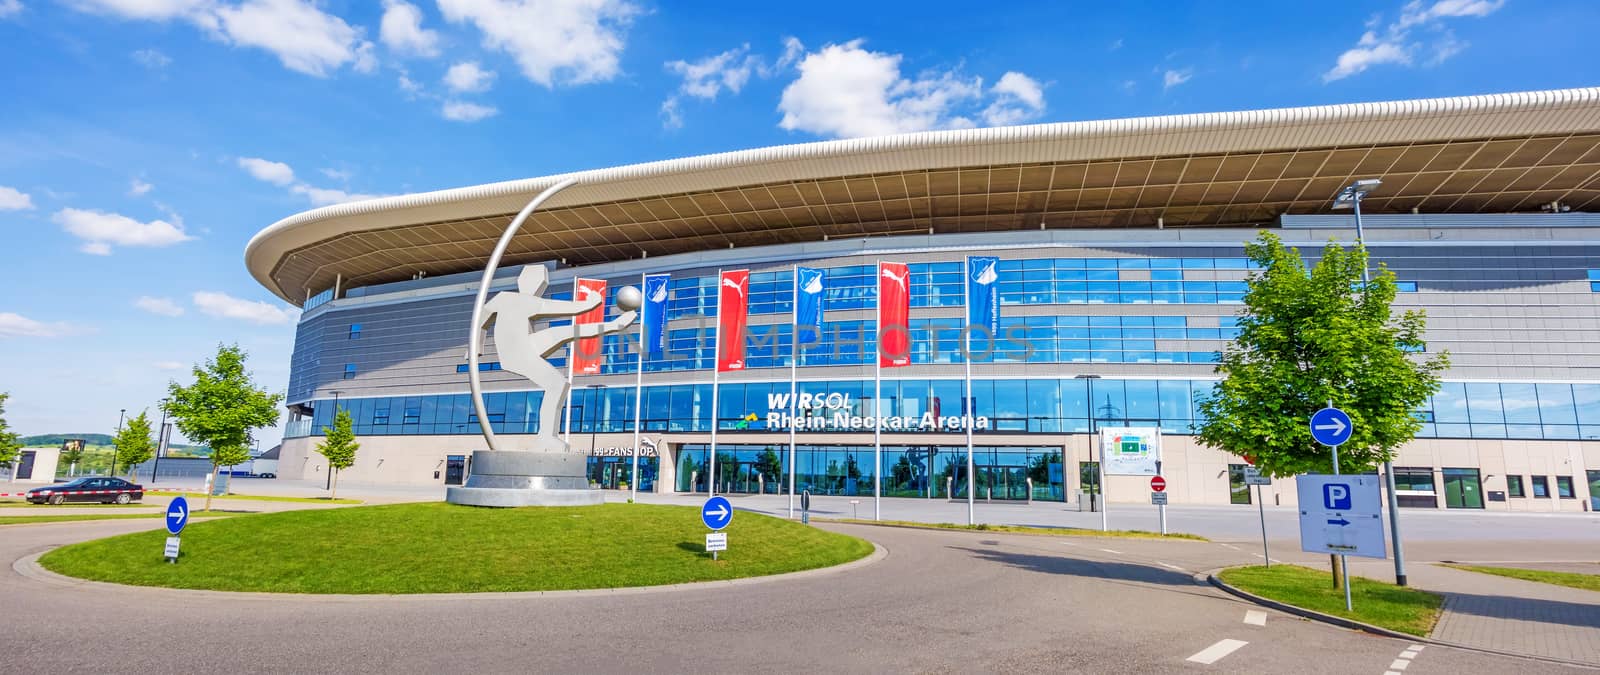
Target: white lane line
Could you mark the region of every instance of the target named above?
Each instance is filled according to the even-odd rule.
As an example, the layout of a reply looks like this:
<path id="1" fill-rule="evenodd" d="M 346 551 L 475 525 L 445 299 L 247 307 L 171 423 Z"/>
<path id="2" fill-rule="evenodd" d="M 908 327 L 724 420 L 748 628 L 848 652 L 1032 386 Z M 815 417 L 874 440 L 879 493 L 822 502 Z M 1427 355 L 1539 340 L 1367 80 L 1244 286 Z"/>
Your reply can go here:
<path id="1" fill-rule="evenodd" d="M 1402 652 L 1399 656 L 1399 658 L 1408 660 L 1413 659 L 1418 655 L 1418 652 L 1407 650 Z"/>
<path id="2" fill-rule="evenodd" d="M 1248 642 L 1234 639 L 1223 639 L 1190 657 L 1188 661 L 1207 665 L 1212 664 L 1248 644 Z"/>
<path id="3" fill-rule="evenodd" d="M 1397 659 L 1391 663 L 1389 667 L 1391 671 L 1403 671 L 1409 666 L 1411 662 L 1407 660 Z"/>
<path id="4" fill-rule="evenodd" d="M 1403 675 L 1403 674 L 1397 671 L 1391 671 L 1393 670 L 1389 671 L 1386 671 L 1384 675 Z"/>
<path id="5" fill-rule="evenodd" d="M 1121 553 L 1117 551 L 1111 549 L 1101 548 L 1100 551 L 1108 553 L 1120 555 Z"/>
<path id="6" fill-rule="evenodd" d="M 1229 548 L 1235 550 L 1241 550 L 1230 544 L 1220 544 L 1224 547 Z"/>
<path id="7" fill-rule="evenodd" d="M 1181 567 L 1167 563 L 1163 562 L 1157 562 L 1161 565 L 1170 569 L 1182 572 L 1186 571 Z"/>
<path id="8" fill-rule="evenodd" d="M 1267 613 L 1259 610 L 1247 610 L 1245 614 L 1244 623 L 1259 626 L 1264 626 L 1267 619 Z"/>
<path id="9" fill-rule="evenodd" d="M 1420 652 L 1425 648 L 1426 645 L 1414 644 L 1407 648 L 1407 651 Z"/>

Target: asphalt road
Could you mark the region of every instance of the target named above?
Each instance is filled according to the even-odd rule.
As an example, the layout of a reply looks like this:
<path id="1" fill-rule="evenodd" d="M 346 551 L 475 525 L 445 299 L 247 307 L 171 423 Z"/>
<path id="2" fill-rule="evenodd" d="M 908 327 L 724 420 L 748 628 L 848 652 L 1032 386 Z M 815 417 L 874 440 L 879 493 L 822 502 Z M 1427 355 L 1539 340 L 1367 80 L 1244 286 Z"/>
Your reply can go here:
<path id="1" fill-rule="evenodd" d="M 146 520 L 8 526 L 0 536 L 1 672 L 563 672 L 1007 672 L 1072 672 L 1385 673 L 1411 642 L 1370 636 L 1267 611 L 1264 626 L 1245 623 L 1249 612 L 1263 611 L 1194 581 L 1193 573 L 1250 560 L 1247 553 L 1215 544 L 1175 541 L 1050 537 L 826 525 L 876 542 L 886 555 L 874 562 L 844 570 L 740 584 L 718 584 L 649 591 L 459 596 L 316 597 L 210 593 L 66 583 L 19 575 L 17 561 L 65 543 L 158 526 Z M 1515 672 L 1587 672 L 1528 661 L 1428 645 L 1412 659 L 1406 673 Z M 1224 640 L 1245 642 L 1208 665 L 1189 660 L 1198 654 L 1226 652 Z"/>

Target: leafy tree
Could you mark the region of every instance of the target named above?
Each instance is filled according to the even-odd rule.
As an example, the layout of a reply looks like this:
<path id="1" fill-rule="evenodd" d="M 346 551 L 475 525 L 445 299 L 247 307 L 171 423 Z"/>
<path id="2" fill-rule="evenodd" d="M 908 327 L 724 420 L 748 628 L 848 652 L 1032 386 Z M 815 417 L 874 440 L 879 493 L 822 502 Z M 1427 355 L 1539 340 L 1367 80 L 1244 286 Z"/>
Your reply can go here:
<path id="1" fill-rule="evenodd" d="M 164 408 L 183 436 L 211 447 L 213 485 L 220 467 L 236 465 L 249 459 L 248 450 L 254 429 L 276 426 L 283 394 L 269 394 L 255 385 L 245 367 L 246 353 L 236 345 L 219 345 L 216 356 L 193 368 L 194 384 L 182 386 L 175 382 L 169 383 L 168 400 Z M 211 498 L 208 490 L 205 509 L 209 510 Z"/>
<path id="2" fill-rule="evenodd" d="M 21 447 L 18 435 L 10 430 L 8 425 L 4 418 L 5 403 L 9 397 L 9 393 L 0 393 L 0 466 L 13 467 Z"/>
<path id="3" fill-rule="evenodd" d="M 1422 425 L 1414 411 L 1423 406 L 1439 386 L 1439 374 L 1448 367 L 1448 353 L 1422 358 L 1425 314 L 1414 309 L 1395 315 L 1390 308 L 1396 293 L 1394 274 L 1381 265 L 1369 284 L 1360 282 L 1369 256 L 1363 246 L 1347 249 L 1330 243 L 1315 266 L 1308 270 L 1297 249 L 1286 248 L 1275 235 L 1265 232 L 1245 250 L 1261 271 L 1250 274 L 1237 339 L 1224 353 L 1217 370 L 1223 377 L 1212 394 L 1199 403 L 1204 418 L 1197 437 L 1202 444 L 1251 458 L 1264 474 L 1279 477 L 1332 469 L 1331 450 L 1312 440 L 1308 420 L 1313 412 L 1331 403 L 1349 414 L 1355 430 L 1338 450 L 1341 472 L 1362 472 L 1391 459 L 1399 447 L 1413 438 Z"/>
<path id="4" fill-rule="evenodd" d="M 317 446 L 316 451 L 327 459 L 330 470 L 334 471 L 330 499 L 335 499 L 339 472 L 353 465 L 360 446 L 355 440 L 355 435 L 352 429 L 353 423 L 349 410 L 341 409 L 336 414 L 333 428 L 323 427 L 325 441 Z"/>
<path id="5" fill-rule="evenodd" d="M 61 463 L 65 464 L 70 470 L 82 462 L 85 454 L 85 445 L 79 441 L 83 439 L 71 439 L 60 442 L 63 448 L 60 458 Z"/>
<path id="6" fill-rule="evenodd" d="M 131 481 L 137 482 L 137 465 L 154 457 L 155 446 L 151 437 L 151 424 L 146 413 L 142 410 L 138 415 L 130 419 L 121 431 L 115 436 L 114 443 L 117 463 L 127 468 Z"/>
<path id="7" fill-rule="evenodd" d="M 769 446 L 759 455 L 753 465 L 755 471 L 766 478 L 767 482 L 771 483 L 779 480 L 779 476 L 782 469 L 782 465 L 779 455 Z"/>

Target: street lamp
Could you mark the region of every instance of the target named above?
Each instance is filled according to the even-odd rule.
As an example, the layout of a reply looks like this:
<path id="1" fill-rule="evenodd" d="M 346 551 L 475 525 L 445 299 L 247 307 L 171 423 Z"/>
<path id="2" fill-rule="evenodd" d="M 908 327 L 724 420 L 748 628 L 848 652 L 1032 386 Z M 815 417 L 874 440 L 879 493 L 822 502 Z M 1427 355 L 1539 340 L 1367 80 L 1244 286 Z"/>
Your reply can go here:
<path id="1" fill-rule="evenodd" d="M 168 439 L 167 424 L 166 420 L 168 412 L 167 407 L 169 399 L 164 398 L 160 400 L 162 410 L 162 417 L 160 425 L 158 428 L 158 445 L 154 462 L 151 473 L 151 483 L 154 484 L 157 479 L 160 458 L 166 449 Z"/>
<path id="2" fill-rule="evenodd" d="M 597 439 L 598 429 L 600 425 L 599 420 L 597 417 L 587 420 L 591 430 L 591 442 L 590 457 L 594 457 L 597 449 Z M 591 383 L 584 386 L 592 393 L 586 398 L 597 398 L 598 394 L 597 390 L 602 389 L 606 386 L 602 384 Z M 596 410 L 600 408 L 597 401 L 586 401 Z M 602 486 L 604 484 L 605 475 L 600 476 Z M 583 418 L 589 418 L 590 416 L 584 414 Z M 638 451 L 636 446 L 634 452 Z"/>
<path id="3" fill-rule="evenodd" d="M 1390 520 L 1390 526 L 1394 556 L 1396 584 L 1405 587 L 1407 583 L 1398 519 L 1398 506 L 1393 471 L 1392 461 L 1386 460 L 1383 464 Z M 1364 247 L 1364 232 L 1360 207 L 1362 199 L 1381 184 L 1381 180 L 1375 178 L 1358 180 L 1341 190 L 1336 196 L 1332 209 L 1353 209 L 1355 220 L 1357 246 Z M 1370 271 L 1364 260 L 1362 271 L 1363 290 L 1370 284 Z"/>
<path id="4" fill-rule="evenodd" d="M 342 391 L 338 390 L 330 390 L 330 392 L 334 397 L 334 409 L 333 414 L 336 418 L 339 411 L 339 397 Z M 325 490 L 331 489 L 331 478 L 332 472 L 331 467 L 325 478 Z M 335 423 L 331 418 L 329 423 Z"/>
<path id="5" fill-rule="evenodd" d="M 1094 374 L 1078 374 L 1074 379 L 1087 380 L 1087 393 L 1088 433 L 1090 448 L 1090 460 L 1095 462 L 1096 470 L 1096 483 L 1091 493 L 1091 501 L 1099 500 L 1099 509 L 1102 515 L 1102 531 L 1108 531 L 1108 517 L 1104 502 L 1104 474 L 1103 461 L 1096 460 L 1094 450 L 1096 443 L 1096 417 L 1093 402 L 1093 388 L 1095 380 L 1101 379 L 1102 375 Z"/>
<path id="6" fill-rule="evenodd" d="M 116 440 L 114 437 L 113 442 L 110 468 L 107 475 L 114 476 L 117 456 Z M 126 409 L 121 409 L 119 412 L 119 421 L 117 427 L 117 435 L 119 436 L 123 425 Z"/>

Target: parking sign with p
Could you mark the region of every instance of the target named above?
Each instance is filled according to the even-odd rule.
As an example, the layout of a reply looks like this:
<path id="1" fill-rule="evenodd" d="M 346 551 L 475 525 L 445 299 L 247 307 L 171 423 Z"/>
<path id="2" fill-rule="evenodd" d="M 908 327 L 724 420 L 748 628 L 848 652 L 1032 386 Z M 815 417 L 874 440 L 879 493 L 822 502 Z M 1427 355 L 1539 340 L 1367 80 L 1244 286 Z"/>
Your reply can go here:
<path id="1" fill-rule="evenodd" d="M 1323 500 L 1325 509 L 1333 511 L 1345 511 L 1351 509 L 1351 492 L 1348 484 L 1333 483 L 1323 484 Z"/>

